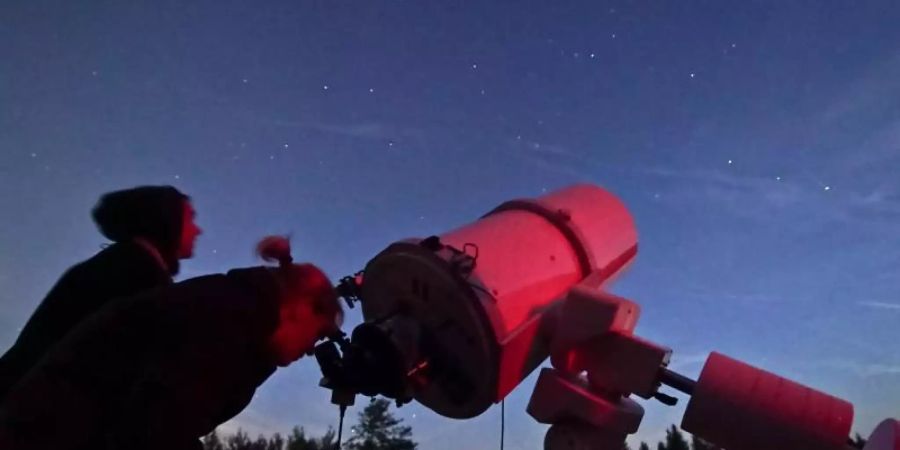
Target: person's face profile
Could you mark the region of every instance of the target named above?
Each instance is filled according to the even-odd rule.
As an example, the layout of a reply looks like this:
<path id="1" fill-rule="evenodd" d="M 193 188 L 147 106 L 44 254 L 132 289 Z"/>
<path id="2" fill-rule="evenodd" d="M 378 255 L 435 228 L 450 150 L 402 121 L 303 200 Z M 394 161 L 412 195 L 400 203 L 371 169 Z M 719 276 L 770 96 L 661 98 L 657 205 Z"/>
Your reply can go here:
<path id="1" fill-rule="evenodd" d="M 178 257 L 184 259 L 192 257 L 194 253 L 194 247 L 196 239 L 202 232 L 201 228 L 195 222 L 196 216 L 196 212 L 189 200 L 183 201 L 182 230 L 179 242 Z"/>

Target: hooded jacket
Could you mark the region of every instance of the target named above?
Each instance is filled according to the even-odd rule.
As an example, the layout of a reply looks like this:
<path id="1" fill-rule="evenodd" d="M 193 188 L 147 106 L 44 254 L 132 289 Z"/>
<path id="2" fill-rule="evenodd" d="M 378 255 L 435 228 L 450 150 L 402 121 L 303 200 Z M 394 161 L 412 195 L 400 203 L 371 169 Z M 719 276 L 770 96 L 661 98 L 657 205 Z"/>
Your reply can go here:
<path id="1" fill-rule="evenodd" d="M 133 295 L 146 290 L 171 283 L 171 275 L 178 271 L 177 247 L 180 240 L 186 196 L 171 186 L 144 186 L 104 194 L 92 212 L 93 218 L 101 232 L 115 243 L 89 259 L 72 267 L 61 277 L 43 300 L 24 326 L 13 346 L 0 359 L 0 401 L 22 376 L 54 345 L 82 320 L 114 299 Z M 162 267 L 153 252 L 134 241 L 140 238 L 154 247 L 165 262 Z"/>
<path id="2" fill-rule="evenodd" d="M 88 316 L 115 298 L 124 297 L 172 282 L 168 273 L 148 251 L 137 243 L 124 242 L 111 245 L 93 257 L 69 269 L 53 287 L 26 323 L 16 341 L 0 359 L 0 403 L 7 393 L 32 366 L 74 327 Z"/>
<path id="3" fill-rule="evenodd" d="M 0 448 L 74 450 L 91 448 L 116 449 L 199 449 L 199 439 L 244 409 L 258 388 L 277 368 L 266 344 L 278 325 L 279 291 L 274 275 L 268 269 L 260 267 L 195 278 L 110 304 L 81 324 L 27 375 L 0 407 Z"/>

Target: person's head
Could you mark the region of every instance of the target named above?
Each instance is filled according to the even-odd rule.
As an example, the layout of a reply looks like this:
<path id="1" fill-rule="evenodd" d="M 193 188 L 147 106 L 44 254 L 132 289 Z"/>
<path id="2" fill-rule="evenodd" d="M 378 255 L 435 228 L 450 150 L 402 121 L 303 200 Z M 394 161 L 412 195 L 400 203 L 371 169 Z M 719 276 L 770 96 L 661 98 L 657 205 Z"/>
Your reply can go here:
<path id="1" fill-rule="evenodd" d="M 261 241 L 257 249 L 258 255 L 269 261 L 278 261 L 279 267 L 271 269 L 280 287 L 279 312 L 279 324 L 269 340 L 269 349 L 278 366 L 286 366 L 312 351 L 316 343 L 339 330 L 343 319 L 343 312 L 335 289 L 326 274 L 313 264 L 294 264 L 290 255 L 290 245 L 286 238 L 270 237 Z"/>
<path id="2" fill-rule="evenodd" d="M 113 242 L 123 242 L 141 239 L 150 244 L 159 252 L 172 274 L 178 273 L 178 260 L 193 257 L 194 242 L 202 231 L 195 223 L 195 212 L 189 197 L 171 186 L 141 186 L 103 194 L 92 212 L 93 218 L 101 233 Z"/>

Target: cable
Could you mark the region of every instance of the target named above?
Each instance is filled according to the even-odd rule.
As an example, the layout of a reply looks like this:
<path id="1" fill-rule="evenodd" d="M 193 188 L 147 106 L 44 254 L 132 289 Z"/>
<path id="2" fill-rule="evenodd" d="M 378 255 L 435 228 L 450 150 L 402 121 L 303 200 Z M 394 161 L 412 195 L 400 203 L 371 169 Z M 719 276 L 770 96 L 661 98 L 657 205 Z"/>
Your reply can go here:
<path id="1" fill-rule="evenodd" d="M 335 450 L 340 450 L 341 446 L 342 430 L 344 418 L 347 407 L 343 404 L 339 406 L 340 412 L 339 426 L 338 431 L 337 440 L 335 444 Z"/>
<path id="2" fill-rule="evenodd" d="M 501 401 L 501 421 L 500 444 L 500 450 L 503 450 L 504 446 L 505 423 L 505 399 Z"/>

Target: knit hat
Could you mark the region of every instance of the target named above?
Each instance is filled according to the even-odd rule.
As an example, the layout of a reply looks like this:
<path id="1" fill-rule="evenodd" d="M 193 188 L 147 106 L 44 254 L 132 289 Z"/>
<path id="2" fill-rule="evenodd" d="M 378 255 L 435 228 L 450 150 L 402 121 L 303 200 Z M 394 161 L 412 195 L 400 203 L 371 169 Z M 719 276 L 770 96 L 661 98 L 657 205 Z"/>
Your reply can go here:
<path id="1" fill-rule="evenodd" d="M 178 255 L 184 210 L 183 202 L 190 198 L 171 186 L 142 186 L 103 194 L 92 212 L 93 219 L 104 236 L 115 242 L 130 241 L 139 237 L 149 241 L 159 251 L 172 274 L 176 274 L 179 268 Z"/>

